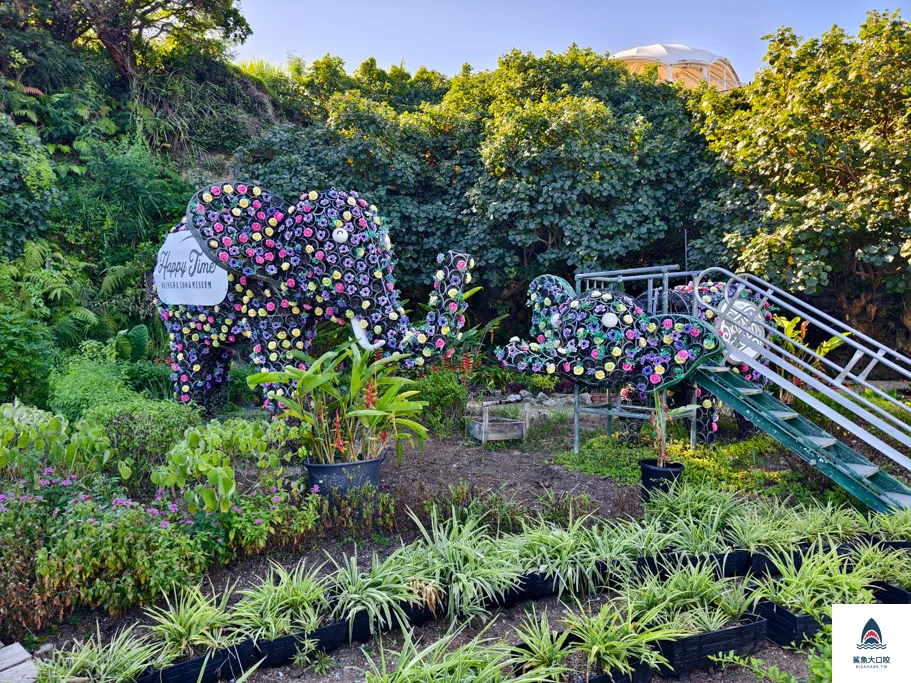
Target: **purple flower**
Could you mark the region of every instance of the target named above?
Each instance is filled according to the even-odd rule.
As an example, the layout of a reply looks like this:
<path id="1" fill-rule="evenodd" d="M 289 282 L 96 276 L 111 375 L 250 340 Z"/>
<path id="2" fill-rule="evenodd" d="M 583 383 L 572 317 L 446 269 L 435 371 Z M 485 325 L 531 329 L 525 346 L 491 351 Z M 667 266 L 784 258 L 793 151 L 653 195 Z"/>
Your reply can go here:
<path id="1" fill-rule="evenodd" d="M 161 520 L 160 525 L 161 528 L 164 528 L 168 526 L 168 521 L 166 520 Z"/>
<path id="2" fill-rule="evenodd" d="M 314 494 L 318 494 L 319 492 L 319 487 L 318 485 L 314 485 L 311 490 L 312 493 Z"/>
<path id="3" fill-rule="evenodd" d="M 264 522 L 263 521 L 262 519 L 256 519 L 254 523 L 254 524 L 259 525 L 260 525 Z"/>

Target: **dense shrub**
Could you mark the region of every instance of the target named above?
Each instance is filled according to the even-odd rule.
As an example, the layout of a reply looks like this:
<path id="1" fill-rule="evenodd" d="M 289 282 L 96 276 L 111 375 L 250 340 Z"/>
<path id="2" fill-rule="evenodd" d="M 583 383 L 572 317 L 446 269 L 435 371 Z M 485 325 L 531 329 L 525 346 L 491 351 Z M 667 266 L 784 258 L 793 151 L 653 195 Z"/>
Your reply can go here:
<path id="1" fill-rule="evenodd" d="M 173 395 L 173 382 L 171 378 L 172 371 L 166 364 L 153 362 L 145 360 L 121 363 L 124 379 L 130 388 L 152 399 L 170 399 Z"/>
<path id="2" fill-rule="evenodd" d="M 437 436 L 448 437 L 463 430 L 463 418 L 468 398 L 468 393 L 461 383 L 457 374 L 447 369 L 428 373 L 416 381 L 413 388 L 419 392 L 418 398 L 428 402 L 421 414 L 421 421 Z"/>
<path id="3" fill-rule="evenodd" d="M 110 440 L 112 452 L 115 459 L 126 461 L 134 472 L 132 485 L 138 486 L 145 481 L 150 470 L 163 462 L 167 451 L 183 437 L 185 431 L 200 424 L 201 420 L 199 411 L 196 407 L 179 404 L 172 400 L 153 400 L 134 394 L 129 399 L 113 402 L 105 402 L 86 411 L 85 418 L 101 426 Z"/>
<path id="4" fill-rule="evenodd" d="M 31 317 L 4 304 L 0 304 L 0 337 L 3 341 L 0 347 L 0 402 L 8 401 L 17 398 L 25 402 L 44 404 L 47 398 L 47 387 L 46 380 L 54 353 L 54 349 L 50 332 L 46 326 Z"/>
<path id="5" fill-rule="evenodd" d="M 229 376 L 228 389 L 230 402 L 238 406 L 261 405 L 263 400 L 262 392 L 258 389 L 251 388 L 247 382 L 247 377 L 259 371 L 259 369 L 249 364 L 234 362 L 231 366 Z"/>
<path id="6" fill-rule="evenodd" d="M 127 402 L 137 395 L 125 385 L 121 369 L 116 364 L 102 361 L 77 358 L 69 361 L 59 372 L 54 372 L 51 376 L 51 387 L 49 406 L 54 412 L 59 412 L 69 419 L 79 419 L 89 408 L 107 403 Z"/>
<path id="7" fill-rule="evenodd" d="M 26 241 L 37 236 L 46 229 L 49 210 L 59 202 L 60 196 L 52 161 L 47 149 L 33 129 L 17 127 L 9 116 L 0 115 L 0 199 L 0 255 L 15 259 Z"/>

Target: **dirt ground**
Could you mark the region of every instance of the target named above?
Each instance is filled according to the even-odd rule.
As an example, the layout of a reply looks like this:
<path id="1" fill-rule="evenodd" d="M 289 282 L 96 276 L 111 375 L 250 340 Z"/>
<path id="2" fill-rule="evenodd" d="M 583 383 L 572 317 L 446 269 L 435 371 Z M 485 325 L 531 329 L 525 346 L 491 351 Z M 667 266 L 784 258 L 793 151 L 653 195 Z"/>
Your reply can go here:
<path id="1" fill-rule="evenodd" d="M 389 492 L 425 490 L 429 492 L 466 482 L 478 490 L 492 489 L 527 505 L 539 505 L 538 497 L 548 488 L 557 493 L 587 494 L 598 507 L 597 513 L 606 517 L 636 515 L 641 512 L 638 487 L 618 487 L 611 479 L 570 472 L 549 462 L 554 454 L 571 446 L 571 429 L 555 429 L 551 437 L 537 440 L 527 451 L 512 447 L 487 448 L 461 438 L 428 440 L 422 450 L 407 447 L 402 467 L 396 467 L 394 458 L 386 459 L 381 473 L 381 489 Z M 319 676 L 292 666 L 257 671 L 250 680 L 257 683 L 268 683 L 299 679 L 317 683 L 362 681 L 369 657 L 376 659 L 383 653 L 388 657 L 401 646 L 403 634 L 396 632 L 383 635 L 364 645 L 348 646 L 330 653 L 334 665 L 327 674 Z M 353 544 L 328 540 L 319 547 L 304 553 L 272 552 L 233 564 L 214 568 L 206 579 L 217 592 L 233 585 L 238 590 L 257 584 L 272 560 L 289 567 L 304 559 L 310 564 L 325 563 L 329 555 L 337 559 L 356 550 Z M 466 625 L 457 642 L 463 642 L 483 631 L 486 638 L 509 643 L 517 642 L 513 631 L 529 610 L 547 611 L 550 621 L 558 630 L 568 607 L 556 598 L 494 611 L 491 623 Z M 125 626 L 146 621 L 140 608 L 134 608 L 115 618 L 96 611 L 82 611 L 44 636 L 46 642 L 59 648 L 72 639 L 93 636 L 97 626 L 106 639 Z M 757 656 L 797 676 L 806 675 L 805 656 L 767 644 Z M 366 567 L 374 551 L 382 558 L 398 545 L 412 541 L 414 536 L 407 532 L 390 539 L 377 538 L 357 545 L 359 561 Z M 690 680 L 743 682 L 755 680 L 751 673 L 732 669 L 727 671 L 704 671 L 693 674 Z M 434 642 L 447 631 L 448 621 L 439 618 L 415 630 L 415 636 L 425 643 Z M 582 424 L 590 434 L 601 424 L 590 419 Z M 590 606 L 595 607 L 607 598 L 600 596 Z M 653 683 L 664 680 L 656 676 Z M 328 562 L 325 571 L 333 569 Z"/>

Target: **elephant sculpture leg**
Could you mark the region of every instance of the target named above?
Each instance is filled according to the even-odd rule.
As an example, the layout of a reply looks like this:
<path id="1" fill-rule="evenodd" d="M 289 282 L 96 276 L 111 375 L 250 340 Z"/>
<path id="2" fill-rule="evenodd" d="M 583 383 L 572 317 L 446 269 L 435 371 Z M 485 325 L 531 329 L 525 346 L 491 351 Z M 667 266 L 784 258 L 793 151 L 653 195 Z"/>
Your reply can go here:
<path id="1" fill-rule="evenodd" d="M 163 312 L 162 316 L 170 337 L 172 379 L 177 400 L 186 403 L 193 401 L 205 406 L 208 413 L 213 413 L 226 403 L 230 365 L 236 351 L 230 346 L 213 343 L 212 333 L 214 329 L 220 330 L 226 321 L 219 312 L 210 307 L 189 306 L 173 308 Z"/>
<path id="2" fill-rule="evenodd" d="M 717 410 L 719 401 L 714 395 L 701 388 L 695 387 L 696 403 L 697 406 L 695 419 L 696 425 L 696 436 L 697 442 L 704 443 L 709 445 L 715 443 L 717 432 L 717 425 L 718 415 Z"/>

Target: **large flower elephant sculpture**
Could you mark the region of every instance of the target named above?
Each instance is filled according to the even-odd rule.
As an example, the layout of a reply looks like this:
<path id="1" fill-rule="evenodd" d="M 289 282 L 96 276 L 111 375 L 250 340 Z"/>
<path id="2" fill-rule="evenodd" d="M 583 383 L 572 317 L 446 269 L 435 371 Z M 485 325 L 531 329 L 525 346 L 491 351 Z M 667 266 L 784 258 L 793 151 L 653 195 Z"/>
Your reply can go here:
<path id="1" fill-rule="evenodd" d="M 196 401 L 214 410 L 224 399 L 232 356 L 242 347 L 249 348 L 251 362 L 266 369 L 278 369 L 291 362 L 302 364 L 291 351 L 309 352 L 318 321 L 327 320 L 350 327 L 359 344 L 367 350 L 410 354 L 406 365 L 421 365 L 434 357 L 453 352 L 452 344 L 461 338 L 465 319 L 465 288 L 471 281 L 472 258 L 453 251 L 438 256 L 426 323 L 413 326 L 400 303 L 390 240 L 376 209 L 355 193 L 335 190 L 305 192 L 293 204 L 251 183 L 212 185 L 197 192 L 189 204 L 186 217 L 172 232 L 190 231 L 202 252 L 228 273 L 227 294 L 222 302 L 209 306 L 159 303 L 160 313 L 169 333 L 175 397 L 182 402 Z"/>

